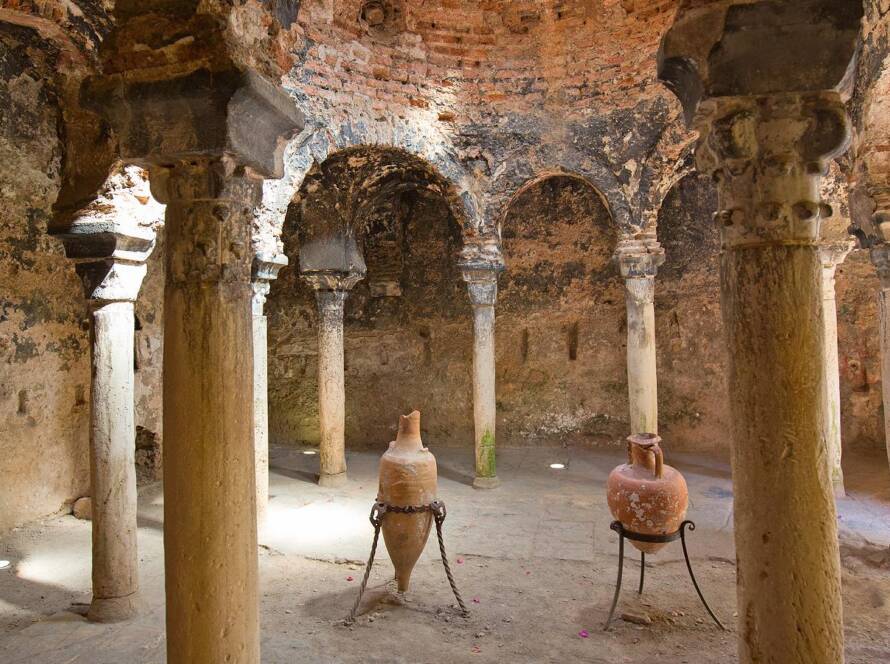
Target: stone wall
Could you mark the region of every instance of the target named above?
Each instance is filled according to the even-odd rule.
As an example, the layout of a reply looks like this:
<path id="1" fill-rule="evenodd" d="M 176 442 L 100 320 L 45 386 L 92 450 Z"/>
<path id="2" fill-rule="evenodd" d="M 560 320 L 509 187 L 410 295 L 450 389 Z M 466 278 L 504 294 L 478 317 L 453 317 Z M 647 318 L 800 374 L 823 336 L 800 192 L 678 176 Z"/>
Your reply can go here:
<path id="1" fill-rule="evenodd" d="M 89 493 L 90 316 L 80 281 L 61 244 L 46 233 L 62 181 L 64 146 L 60 135 L 61 115 L 53 80 L 59 52 L 27 27 L 0 23 L 0 190 L 0 384 L 0 526 L 0 532 L 18 524 L 63 509 L 75 499 Z M 142 298 L 136 308 L 142 329 L 137 332 L 137 419 L 144 447 L 150 441 L 154 449 L 142 453 L 141 479 L 156 480 L 160 445 L 163 282 L 162 253 L 157 251 L 150 263 Z"/>
<path id="2" fill-rule="evenodd" d="M 88 320 L 81 285 L 60 244 L 44 234 L 59 186 L 62 151 L 57 130 L 60 119 L 53 88 L 41 79 L 52 65 L 52 53 L 45 55 L 34 32 L 25 28 L 5 25 L 0 33 L 0 105 L 5 110 L 0 116 L 0 279 L 0 354 L 0 512 L 0 531 L 32 518 L 56 511 L 66 502 L 88 493 L 89 475 L 87 458 L 90 380 Z"/>
<path id="3" fill-rule="evenodd" d="M 503 445 L 620 444 L 628 430 L 625 303 L 622 280 L 611 257 L 620 234 L 599 193 L 579 178 L 555 175 L 531 184 L 514 198 L 502 223 L 503 248 L 507 269 L 500 278 L 497 317 L 498 440 Z M 431 445 L 470 445 L 472 440 L 472 322 L 464 286 L 455 267 L 460 237 L 441 198 L 401 201 L 402 219 L 394 224 L 391 216 L 376 225 L 364 247 L 369 276 L 349 295 L 345 328 L 347 395 L 347 445 L 358 447 L 386 442 L 392 437 L 398 414 L 417 408 L 424 412 L 424 429 Z M 719 282 L 719 235 L 710 217 L 716 208 L 716 191 L 708 178 L 692 174 L 679 181 L 666 197 L 658 218 L 658 233 L 667 257 L 656 280 L 656 313 L 661 433 L 672 448 L 726 450 L 729 421 Z M 268 303 L 271 440 L 282 444 L 318 442 L 316 374 L 315 303 L 311 289 L 297 280 L 293 265 L 274 283 Z M 844 444 L 849 448 L 883 446 L 880 375 L 875 298 L 877 279 L 865 253 L 857 251 L 837 271 Z M 825 233 L 832 240 L 845 236 L 846 205 L 841 202 Z"/>

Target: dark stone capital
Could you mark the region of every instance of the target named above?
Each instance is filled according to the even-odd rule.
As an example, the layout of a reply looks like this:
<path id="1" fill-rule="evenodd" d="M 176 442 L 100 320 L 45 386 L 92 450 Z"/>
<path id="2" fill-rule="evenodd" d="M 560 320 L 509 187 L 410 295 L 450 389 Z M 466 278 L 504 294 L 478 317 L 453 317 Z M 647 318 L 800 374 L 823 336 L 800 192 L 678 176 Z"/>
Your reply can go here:
<path id="1" fill-rule="evenodd" d="M 703 7 L 681 8 L 673 25 L 663 39 L 658 57 L 659 78 L 675 93 L 683 105 L 687 120 L 691 123 L 702 100 L 717 97 L 765 96 L 774 94 L 848 90 L 851 85 L 863 8 L 860 0 L 762 0 L 758 2 L 724 0 L 710 3 Z"/>
<path id="2" fill-rule="evenodd" d="M 280 87 L 252 72 L 242 70 L 234 63 L 228 50 L 224 26 L 210 17 L 197 14 L 189 18 L 153 14 L 126 20 L 103 45 L 103 75 L 87 80 L 81 92 L 83 104 L 101 114 L 116 133 L 122 160 L 143 165 L 164 165 L 181 160 L 227 157 L 263 177 L 276 178 L 283 176 L 283 152 L 287 142 L 303 127 L 303 119 L 294 102 Z"/>

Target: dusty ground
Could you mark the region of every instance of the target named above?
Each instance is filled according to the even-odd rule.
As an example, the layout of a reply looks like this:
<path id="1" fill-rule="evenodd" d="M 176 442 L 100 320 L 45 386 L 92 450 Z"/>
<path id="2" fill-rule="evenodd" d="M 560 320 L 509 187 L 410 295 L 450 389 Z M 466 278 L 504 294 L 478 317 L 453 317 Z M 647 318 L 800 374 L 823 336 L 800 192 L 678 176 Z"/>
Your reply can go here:
<path id="1" fill-rule="evenodd" d="M 376 453 L 350 454 L 351 483 L 343 490 L 323 490 L 311 483 L 316 458 L 293 450 L 273 449 L 272 501 L 269 524 L 261 539 L 263 661 L 324 663 L 601 662 L 720 664 L 735 661 L 732 497 L 728 466 L 718 460 L 667 454 L 687 477 L 691 497 L 690 516 L 700 527 L 688 538 L 699 580 L 716 613 L 731 627 L 722 633 L 709 620 L 689 583 L 678 544 L 651 558 L 643 597 L 636 597 L 638 558 L 628 561 L 619 611 L 649 616 L 651 626 L 618 620 L 609 634 L 601 631 L 615 584 L 617 538 L 610 530 L 603 488 L 607 471 L 621 460 L 621 452 L 551 448 L 504 450 L 499 464 L 504 486 L 495 492 L 477 492 L 469 486 L 472 459 L 464 450 L 436 449 L 440 467 L 440 494 L 450 508 L 445 530 L 456 578 L 473 614 L 467 619 L 457 616 L 433 539 L 415 572 L 407 602 L 399 603 L 389 591 L 390 565 L 383 551 L 371 577 L 371 588 L 356 626 L 339 626 L 354 600 L 372 533 L 366 517 L 375 492 Z M 108 626 L 89 624 L 80 615 L 89 599 L 89 524 L 65 516 L 17 530 L 0 542 L 0 557 L 11 559 L 14 568 L 0 573 L 0 661 L 10 664 L 143 664 L 164 662 L 162 534 L 162 499 L 157 486 L 141 494 L 140 514 L 141 578 L 144 608 L 140 617 L 130 623 Z M 848 664 L 873 664 L 890 660 L 890 602 L 890 479 L 883 456 L 848 462 L 847 477 L 851 496 L 839 502 L 844 558 L 845 615 Z M 548 469 L 556 461 L 567 463 L 567 470 Z"/>

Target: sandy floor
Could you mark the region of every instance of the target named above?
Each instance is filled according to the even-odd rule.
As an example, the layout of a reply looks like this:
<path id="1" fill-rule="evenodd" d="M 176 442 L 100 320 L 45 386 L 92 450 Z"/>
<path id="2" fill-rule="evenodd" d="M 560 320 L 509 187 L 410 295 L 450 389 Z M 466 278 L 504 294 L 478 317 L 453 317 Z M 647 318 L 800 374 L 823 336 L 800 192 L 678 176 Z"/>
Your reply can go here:
<path id="1" fill-rule="evenodd" d="M 604 482 L 609 470 L 623 459 L 620 450 L 504 449 L 498 459 L 503 488 L 488 493 L 470 487 L 472 457 L 463 450 L 436 449 L 440 468 L 440 495 L 450 510 L 444 529 L 455 576 L 473 615 L 462 619 L 455 610 L 433 537 L 415 572 L 407 599 L 400 603 L 390 591 L 391 565 L 381 549 L 359 621 L 349 629 L 338 624 L 353 605 L 372 533 L 367 517 L 375 493 L 377 452 L 349 454 L 351 482 L 341 490 L 322 490 L 312 483 L 316 458 L 295 450 L 273 449 L 270 519 L 261 539 L 263 662 L 331 663 L 594 662 L 724 663 L 735 661 L 735 578 L 732 533 L 732 493 L 727 464 L 708 458 L 668 454 L 670 461 L 684 472 L 690 488 L 690 517 L 699 525 L 688 541 L 702 591 L 731 630 L 723 633 L 708 619 L 688 579 L 678 543 L 648 560 L 645 593 L 637 597 L 638 558 L 632 549 L 618 612 L 646 616 L 652 624 L 640 625 L 618 619 L 609 633 L 601 631 L 614 590 L 617 544 L 604 498 Z M 164 662 L 162 526 L 162 498 L 158 487 L 150 487 L 140 496 L 141 616 L 128 623 L 110 626 L 89 624 L 81 615 L 90 596 L 90 524 L 66 515 L 16 530 L 0 541 L 0 557 L 12 560 L 13 568 L 0 572 L 0 661 L 9 664 L 137 664 Z M 850 497 L 840 500 L 848 664 L 890 663 L 890 477 L 882 454 L 858 459 L 846 469 Z M 566 463 L 566 470 L 550 470 L 551 462 Z"/>

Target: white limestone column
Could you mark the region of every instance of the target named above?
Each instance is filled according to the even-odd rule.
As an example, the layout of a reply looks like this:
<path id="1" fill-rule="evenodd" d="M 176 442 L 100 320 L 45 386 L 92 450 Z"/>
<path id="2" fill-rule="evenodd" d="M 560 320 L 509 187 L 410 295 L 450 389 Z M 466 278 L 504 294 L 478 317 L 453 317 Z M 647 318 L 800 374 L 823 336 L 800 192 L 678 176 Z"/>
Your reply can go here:
<path id="1" fill-rule="evenodd" d="M 658 433 L 658 411 L 654 296 L 656 271 L 664 261 L 664 252 L 655 239 L 647 240 L 628 240 L 621 243 L 616 252 L 621 274 L 625 281 L 627 320 L 627 366 L 630 424 L 632 433 Z"/>
<path id="2" fill-rule="evenodd" d="M 888 459 L 890 463 L 890 244 L 881 242 L 871 247 L 870 252 L 870 258 L 876 269 L 880 282 L 880 289 L 878 293 L 878 302 L 880 333 L 881 369 L 882 377 L 882 393 L 885 429 L 885 443 Z"/>
<path id="3" fill-rule="evenodd" d="M 496 489 L 500 484 L 496 471 L 496 385 L 495 346 L 495 306 L 497 299 L 497 275 L 504 268 L 499 265 L 465 265 L 461 266 L 463 277 L 467 284 L 469 297 L 473 310 L 474 332 L 473 377 L 474 426 L 475 434 L 475 474 L 473 486 L 478 489 Z"/>
<path id="4" fill-rule="evenodd" d="M 829 470 L 835 495 L 841 497 L 845 495 L 842 461 L 841 407 L 838 343 L 837 312 L 835 280 L 836 270 L 853 248 L 853 240 L 843 242 L 831 243 L 820 243 L 819 252 L 822 268 L 821 290 L 823 306 L 824 354 L 826 406 L 825 410 L 824 435 L 827 448 L 827 457 L 829 464 Z"/>
<path id="5" fill-rule="evenodd" d="M 260 664 L 255 448 L 254 443 L 251 260 L 251 217 L 260 200 L 262 181 L 227 158 L 194 159 L 151 171 L 152 190 L 167 204 L 164 375 L 164 536 L 168 664 L 224 662 Z"/>
<path id="6" fill-rule="evenodd" d="M 345 377 L 344 354 L 344 307 L 349 290 L 365 276 L 363 272 L 321 272 L 304 272 L 303 278 L 314 287 L 318 308 L 318 388 L 320 435 L 319 458 L 320 469 L 318 482 L 320 486 L 329 487 L 342 486 L 348 480 L 345 453 Z"/>
<path id="7" fill-rule="evenodd" d="M 154 247 L 155 234 L 151 227 L 140 225 L 140 221 L 158 221 L 162 209 L 155 203 L 140 202 L 133 194 L 138 187 L 149 193 L 140 170 L 122 170 L 113 173 L 97 200 L 79 212 L 70 228 L 60 235 L 69 258 L 74 259 L 90 305 L 92 346 L 90 456 L 92 541 L 92 599 L 87 615 L 89 621 L 114 622 L 130 618 L 137 612 L 138 586 L 137 515 L 137 491 L 135 466 L 134 305 L 146 272 L 145 262 Z"/>
<path id="8" fill-rule="evenodd" d="M 258 527 L 262 527 L 265 519 L 269 496 L 268 369 L 267 318 L 264 312 L 266 298 L 270 290 L 270 282 L 276 279 L 281 268 L 288 264 L 287 256 L 262 254 L 254 257 L 252 280 L 253 297 L 252 302 L 253 329 L 254 379 L 254 441 L 256 476 L 257 514 Z"/>

